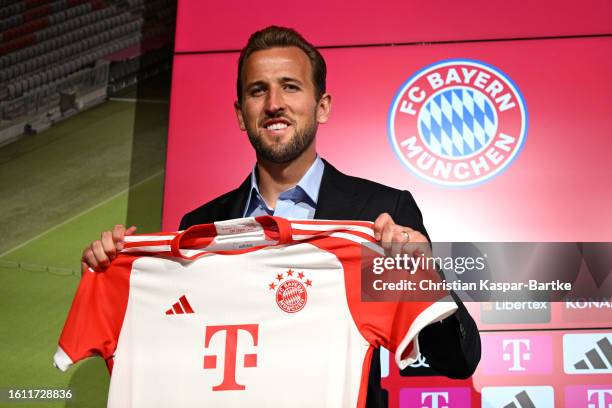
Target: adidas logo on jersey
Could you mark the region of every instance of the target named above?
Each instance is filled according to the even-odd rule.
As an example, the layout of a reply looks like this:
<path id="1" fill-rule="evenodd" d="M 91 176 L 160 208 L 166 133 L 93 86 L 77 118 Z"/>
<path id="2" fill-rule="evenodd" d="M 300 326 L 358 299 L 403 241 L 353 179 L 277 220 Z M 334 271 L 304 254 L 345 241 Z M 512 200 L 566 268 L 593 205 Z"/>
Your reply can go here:
<path id="1" fill-rule="evenodd" d="M 173 304 L 173 306 L 164 313 L 167 315 L 190 314 L 195 313 L 187 299 L 185 295 L 182 295 L 179 299 L 179 301 Z"/>

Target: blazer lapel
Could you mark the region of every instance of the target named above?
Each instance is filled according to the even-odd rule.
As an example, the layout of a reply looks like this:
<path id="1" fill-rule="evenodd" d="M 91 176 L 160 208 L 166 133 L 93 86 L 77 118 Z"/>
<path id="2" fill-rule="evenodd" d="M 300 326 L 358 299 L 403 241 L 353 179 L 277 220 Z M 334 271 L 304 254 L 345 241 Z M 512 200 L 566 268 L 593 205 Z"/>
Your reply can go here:
<path id="1" fill-rule="evenodd" d="M 351 188 L 351 178 L 341 173 L 325 160 L 323 160 L 325 166 L 323 174 L 314 218 L 319 219 L 342 220 L 357 219 L 361 209 L 355 205 L 360 201 L 355 199 L 359 192 Z"/>
<path id="2" fill-rule="evenodd" d="M 245 180 L 233 193 L 227 200 L 227 204 L 224 208 L 225 212 L 222 219 L 227 219 L 242 218 L 245 210 L 246 204 L 247 199 L 248 199 L 251 187 L 251 178 L 250 173 Z"/>

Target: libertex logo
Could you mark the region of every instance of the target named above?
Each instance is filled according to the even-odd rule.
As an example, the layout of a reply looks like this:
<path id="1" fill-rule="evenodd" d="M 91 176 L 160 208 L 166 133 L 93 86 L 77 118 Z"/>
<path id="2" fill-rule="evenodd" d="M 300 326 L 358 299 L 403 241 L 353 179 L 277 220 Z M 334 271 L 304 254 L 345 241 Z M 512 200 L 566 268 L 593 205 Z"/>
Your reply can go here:
<path id="1" fill-rule="evenodd" d="M 551 373 L 553 361 L 552 355 L 552 338 L 548 335 L 509 335 L 483 334 L 481 337 L 482 341 L 483 355 L 489 356 L 480 363 L 480 368 L 484 374 L 501 375 L 513 375 Z"/>

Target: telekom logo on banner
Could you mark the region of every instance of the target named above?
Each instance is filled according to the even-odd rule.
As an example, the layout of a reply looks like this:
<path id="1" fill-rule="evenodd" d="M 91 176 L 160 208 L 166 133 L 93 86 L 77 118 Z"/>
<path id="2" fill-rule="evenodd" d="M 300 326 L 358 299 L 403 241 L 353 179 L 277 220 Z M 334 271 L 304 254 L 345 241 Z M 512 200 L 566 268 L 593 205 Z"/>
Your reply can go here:
<path id="1" fill-rule="evenodd" d="M 421 408 L 471 408 L 470 388 L 464 387 L 450 387 L 446 388 L 403 388 L 400 392 L 400 408 L 412 408 L 416 407 Z"/>
<path id="2" fill-rule="evenodd" d="M 397 156 L 407 168 L 418 176 L 434 183 L 449 186 L 467 186 L 487 181 L 504 171 L 517 156 L 525 142 L 528 117 L 525 102 L 519 90 L 509 77 L 500 70 L 482 62 L 464 59 L 443 61 L 427 66 L 410 77 L 403 85 L 395 97 L 390 110 L 388 127 L 390 142 Z"/>
<path id="3" fill-rule="evenodd" d="M 566 388 L 565 396 L 566 407 L 585 408 L 608 408 L 612 407 L 612 386 L 592 385 L 582 385 L 578 386 L 571 386 Z"/>
<path id="4" fill-rule="evenodd" d="M 482 360 L 479 368 L 485 374 L 500 375 L 519 374 L 528 374 L 551 373 L 553 368 L 552 347 L 552 338 L 548 335 L 525 335 L 527 334 L 511 335 L 481 334 L 482 346 L 482 353 L 488 357 Z"/>
<path id="5" fill-rule="evenodd" d="M 503 340 L 502 344 L 503 350 L 503 357 L 504 361 L 511 361 L 513 365 L 507 370 L 512 371 L 525 371 L 526 369 L 522 363 L 531 359 L 531 355 L 530 351 L 531 347 L 531 343 L 529 339 L 511 339 L 509 340 Z"/>

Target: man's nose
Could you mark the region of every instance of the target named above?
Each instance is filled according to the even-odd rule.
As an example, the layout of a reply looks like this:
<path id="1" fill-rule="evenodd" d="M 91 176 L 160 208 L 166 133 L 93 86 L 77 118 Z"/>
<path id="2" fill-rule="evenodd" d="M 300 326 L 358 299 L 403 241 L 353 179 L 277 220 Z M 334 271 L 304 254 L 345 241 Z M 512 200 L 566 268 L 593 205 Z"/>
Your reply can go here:
<path id="1" fill-rule="evenodd" d="M 267 94 L 266 100 L 266 104 L 265 108 L 268 113 L 274 113 L 285 108 L 284 96 L 281 89 L 277 88 L 271 88 Z"/>

